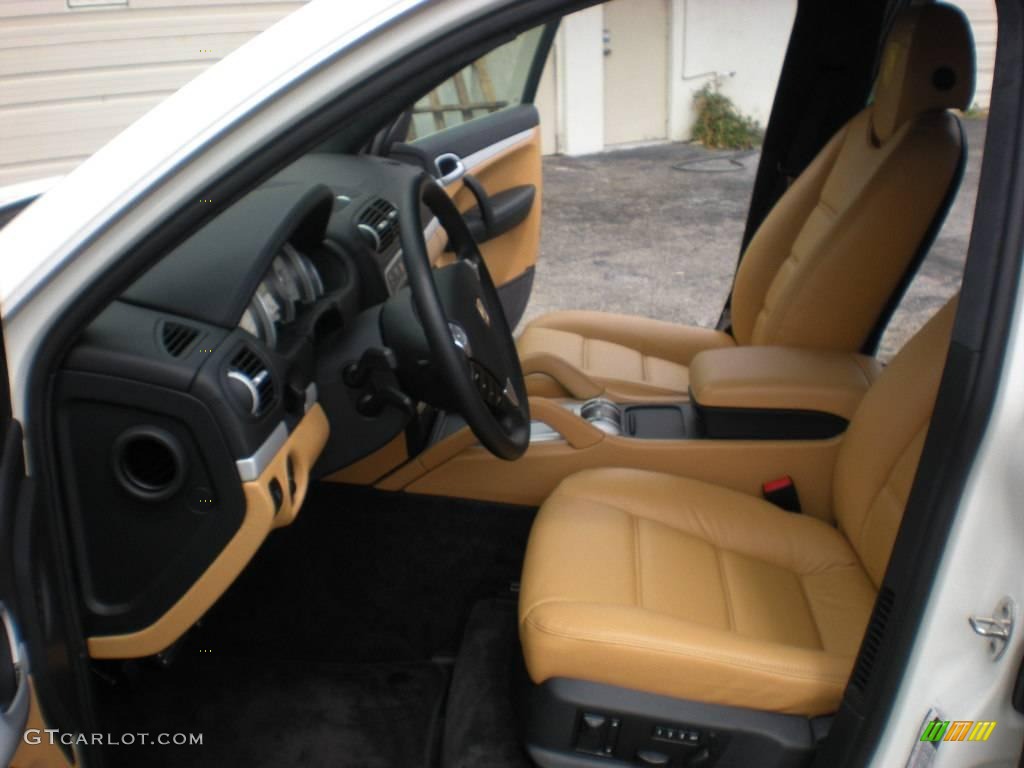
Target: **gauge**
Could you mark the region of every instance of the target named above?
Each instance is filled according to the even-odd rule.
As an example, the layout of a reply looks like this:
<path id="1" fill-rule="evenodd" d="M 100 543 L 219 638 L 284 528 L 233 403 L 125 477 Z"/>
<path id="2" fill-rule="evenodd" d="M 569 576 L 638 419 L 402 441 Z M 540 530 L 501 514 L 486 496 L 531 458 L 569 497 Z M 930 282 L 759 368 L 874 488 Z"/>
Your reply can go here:
<path id="1" fill-rule="evenodd" d="M 285 301 L 298 302 L 301 298 L 300 276 L 294 264 L 282 253 L 272 261 L 272 272 L 277 284 L 278 292 Z"/>
<path id="2" fill-rule="evenodd" d="M 276 321 L 283 323 L 289 323 L 294 320 L 296 312 L 296 305 L 300 297 L 299 279 L 295 269 L 285 257 L 279 256 L 273 260 L 270 273 L 263 282 L 263 286 L 275 299 L 278 307 Z"/>
<path id="3" fill-rule="evenodd" d="M 252 306 L 247 307 L 238 324 L 239 328 L 249 333 L 256 338 L 261 339 L 261 331 L 256 314 Z"/>
<path id="4" fill-rule="evenodd" d="M 261 330 L 260 337 L 271 348 L 276 347 L 277 339 L 277 323 L 281 321 L 281 305 L 278 299 L 264 282 L 257 289 L 253 300 L 250 306 L 258 325 Z"/>
<path id="5" fill-rule="evenodd" d="M 299 290 L 299 299 L 306 304 L 313 303 L 325 293 L 324 285 L 320 274 L 311 260 L 292 246 L 286 243 L 283 248 L 283 253 L 294 270 Z"/>

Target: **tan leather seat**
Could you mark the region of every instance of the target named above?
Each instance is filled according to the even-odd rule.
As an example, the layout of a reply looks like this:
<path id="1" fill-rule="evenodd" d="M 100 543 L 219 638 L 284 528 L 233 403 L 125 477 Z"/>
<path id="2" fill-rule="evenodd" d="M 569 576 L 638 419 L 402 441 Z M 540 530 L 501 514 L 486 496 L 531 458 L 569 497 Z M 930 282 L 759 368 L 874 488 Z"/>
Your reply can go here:
<path id="1" fill-rule="evenodd" d="M 974 46 L 968 23 L 961 10 L 942 4 L 910 8 L 898 17 L 886 43 L 872 104 L 851 119 L 821 151 L 769 213 L 746 250 L 735 279 L 732 303 L 733 334 L 597 312 L 554 312 L 529 323 L 518 341 L 531 394 L 553 396 L 601 394 L 620 400 L 686 395 L 689 362 L 700 349 L 737 344 L 792 346 L 855 352 L 861 349 L 937 218 L 944 216 L 944 202 L 958 182 L 964 143 L 958 120 L 946 108 L 967 108 L 974 90 Z M 577 369 L 577 377 L 561 376 L 565 364 Z M 581 376 L 589 385 L 581 387 L 565 383 Z"/>
<path id="2" fill-rule="evenodd" d="M 520 598 L 520 632 L 528 672 L 537 684 L 552 678 L 581 679 L 690 700 L 812 716 L 837 709 L 887 564 L 930 423 L 955 311 L 953 300 L 913 338 L 867 392 L 845 435 L 833 476 L 833 510 L 837 525 L 783 511 L 758 498 L 695 480 L 629 469 L 590 470 L 567 478 L 541 507 L 528 544 Z"/>

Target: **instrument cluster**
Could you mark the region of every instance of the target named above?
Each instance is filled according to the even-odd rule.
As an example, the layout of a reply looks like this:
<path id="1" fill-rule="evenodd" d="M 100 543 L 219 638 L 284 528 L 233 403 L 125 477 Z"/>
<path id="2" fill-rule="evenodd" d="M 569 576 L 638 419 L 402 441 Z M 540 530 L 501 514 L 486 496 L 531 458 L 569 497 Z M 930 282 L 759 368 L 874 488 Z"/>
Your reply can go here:
<path id="1" fill-rule="evenodd" d="M 313 304 L 325 294 L 325 287 L 323 278 L 312 260 L 287 242 L 273 261 L 270 269 L 258 287 L 251 301 L 241 317 L 238 327 L 259 339 L 271 349 L 276 349 L 279 333 L 282 327 L 294 321 L 303 306 Z"/>

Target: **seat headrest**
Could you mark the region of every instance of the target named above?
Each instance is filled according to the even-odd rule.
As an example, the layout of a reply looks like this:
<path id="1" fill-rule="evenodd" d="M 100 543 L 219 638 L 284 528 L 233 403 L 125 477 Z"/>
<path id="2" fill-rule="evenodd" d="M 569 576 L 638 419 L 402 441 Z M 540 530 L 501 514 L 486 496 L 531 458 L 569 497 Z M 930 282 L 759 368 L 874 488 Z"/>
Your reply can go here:
<path id="1" fill-rule="evenodd" d="M 901 12 L 895 20 L 884 49 L 879 74 L 875 84 L 872 125 L 875 138 L 882 144 L 909 120 L 927 111 L 950 108 L 965 109 L 969 107 L 974 94 L 975 72 L 975 55 L 973 38 L 968 20 L 960 9 L 950 5 L 938 3 L 909 8 Z"/>

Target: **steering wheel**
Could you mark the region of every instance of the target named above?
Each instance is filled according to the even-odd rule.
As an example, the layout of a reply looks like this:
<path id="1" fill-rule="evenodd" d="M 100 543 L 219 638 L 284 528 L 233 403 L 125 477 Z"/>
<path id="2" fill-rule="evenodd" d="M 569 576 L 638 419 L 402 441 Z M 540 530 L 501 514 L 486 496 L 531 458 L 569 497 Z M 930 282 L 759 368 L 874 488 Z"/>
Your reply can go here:
<path id="1" fill-rule="evenodd" d="M 516 346 L 492 278 L 463 217 L 445 190 L 428 173 L 421 173 L 408 185 L 397 217 L 408 285 L 389 299 L 382 310 L 381 329 L 385 343 L 394 351 L 399 365 L 398 373 L 404 389 L 432 405 L 459 412 L 480 442 L 497 457 L 508 460 L 518 459 L 528 447 L 530 434 L 529 404 Z M 421 218 L 421 207 L 426 206 L 449 236 L 449 247 L 457 254 L 453 263 L 436 270 L 430 261 Z"/>

